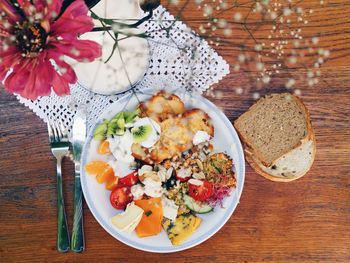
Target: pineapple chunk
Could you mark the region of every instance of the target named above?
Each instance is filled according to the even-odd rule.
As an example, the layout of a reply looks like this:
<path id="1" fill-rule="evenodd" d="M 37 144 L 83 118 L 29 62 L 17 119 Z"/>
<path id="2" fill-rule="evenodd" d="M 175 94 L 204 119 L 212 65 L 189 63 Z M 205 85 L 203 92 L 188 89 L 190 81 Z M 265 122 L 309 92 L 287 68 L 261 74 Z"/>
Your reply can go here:
<path id="1" fill-rule="evenodd" d="M 201 219 L 191 214 L 178 215 L 175 221 L 172 221 L 166 218 L 164 218 L 163 223 L 163 227 L 165 230 L 169 238 L 173 245 L 179 245 L 181 244 L 192 235 L 199 226 L 201 222 Z"/>

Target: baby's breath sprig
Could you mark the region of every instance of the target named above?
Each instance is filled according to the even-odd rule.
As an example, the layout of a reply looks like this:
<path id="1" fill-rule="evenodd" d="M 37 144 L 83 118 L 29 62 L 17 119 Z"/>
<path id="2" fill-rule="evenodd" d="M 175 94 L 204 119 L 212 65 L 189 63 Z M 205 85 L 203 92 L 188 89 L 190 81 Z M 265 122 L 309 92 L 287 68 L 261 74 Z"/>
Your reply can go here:
<path id="1" fill-rule="evenodd" d="M 300 95 L 301 91 L 295 88 L 299 82 L 306 81 L 307 86 L 312 86 L 318 83 L 321 73 L 320 68 L 330 55 L 330 51 L 317 46 L 320 40 L 320 35 L 309 36 L 303 31 L 315 9 L 303 8 L 303 1 L 259 0 L 250 1 L 196 0 L 197 9 L 201 12 L 206 22 L 199 25 L 198 34 L 213 46 L 225 45 L 237 51 L 237 56 L 230 64 L 233 71 L 243 73 L 249 80 L 246 87 L 239 86 L 235 89 L 237 94 L 248 93 L 250 89 L 259 90 L 252 93 L 253 98 L 258 98 L 260 89 L 270 86 L 273 80 L 282 73 L 290 75 L 284 85 L 286 89 L 293 89 L 295 93 Z M 306 75 L 297 79 L 290 72 L 291 70 L 304 69 Z M 320 1 L 321 7 L 326 3 Z"/>
<path id="2" fill-rule="evenodd" d="M 253 89 L 252 96 L 255 100 L 260 97 L 261 89 L 269 87 L 276 82 L 276 76 L 282 75 L 287 77 L 283 86 L 297 94 L 301 94 L 301 90 L 295 88 L 300 82 L 305 81 L 308 86 L 316 85 L 319 81 L 321 73 L 320 67 L 325 63 L 330 54 L 329 50 L 319 47 L 320 35 L 309 36 L 303 30 L 313 15 L 314 9 L 304 8 L 302 0 L 295 1 L 291 0 L 286 1 L 278 0 L 236 0 L 232 1 L 220 0 L 195 0 L 194 3 L 205 22 L 199 25 L 197 32 L 191 31 L 185 33 L 199 36 L 213 46 L 228 46 L 235 51 L 233 59 L 228 58 L 233 72 L 242 73 L 237 75 L 246 79 L 245 84 L 235 87 L 236 94 L 250 93 Z M 127 33 L 122 29 L 135 27 L 148 22 L 158 23 L 159 27 L 158 31 L 164 31 L 166 38 L 171 41 L 157 42 L 162 45 L 166 45 L 179 51 L 179 54 L 185 57 L 188 65 L 183 65 L 190 68 L 194 62 L 189 61 L 190 54 L 195 54 L 198 43 L 179 44 L 171 35 L 178 30 L 175 25 L 177 21 L 182 20 L 186 22 L 186 10 L 189 5 L 193 5 L 193 1 L 188 0 L 182 1 L 175 0 L 161 1 L 165 8 L 170 8 L 174 14 L 174 20 L 164 19 L 161 14 L 157 19 L 153 19 L 153 10 L 160 4 L 160 0 L 140 0 L 140 5 L 147 15 L 138 20 L 133 19 L 125 20 L 102 18 L 92 13 L 93 18 L 98 19 L 102 26 L 94 29 L 94 31 L 107 31 L 115 41 L 117 46 L 118 41 L 134 36 L 147 38 L 151 41 L 155 41 L 149 32 L 139 34 Z M 291 72 L 303 68 L 307 75 L 296 78 Z M 215 97 L 216 92 L 210 89 L 207 94 Z M 190 82 L 188 90 L 195 89 Z M 320 1 L 321 8 L 325 3 Z M 121 33 L 123 37 L 115 37 Z"/>

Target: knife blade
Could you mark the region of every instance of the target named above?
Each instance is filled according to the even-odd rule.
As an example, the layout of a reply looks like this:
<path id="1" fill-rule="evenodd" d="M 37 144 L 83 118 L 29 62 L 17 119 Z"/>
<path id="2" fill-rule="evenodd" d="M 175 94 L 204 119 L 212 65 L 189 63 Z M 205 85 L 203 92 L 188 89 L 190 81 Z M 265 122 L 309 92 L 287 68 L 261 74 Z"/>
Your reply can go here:
<path id="1" fill-rule="evenodd" d="M 73 154 L 75 166 L 75 172 L 79 172 L 79 178 L 80 176 L 80 161 L 82 149 L 86 138 L 86 110 L 83 108 L 79 108 L 73 120 L 72 138 Z"/>
<path id="2" fill-rule="evenodd" d="M 83 147 L 86 137 L 86 108 L 79 108 L 73 120 L 72 139 L 73 157 L 75 170 L 74 189 L 74 210 L 73 227 L 71 241 L 71 250 L 75 252 L 81 252 L 85 249 L 85 245 L 83 225 L 83 221 L 82 192 L 80 178 L 80 163 L 81 155 Z"/>

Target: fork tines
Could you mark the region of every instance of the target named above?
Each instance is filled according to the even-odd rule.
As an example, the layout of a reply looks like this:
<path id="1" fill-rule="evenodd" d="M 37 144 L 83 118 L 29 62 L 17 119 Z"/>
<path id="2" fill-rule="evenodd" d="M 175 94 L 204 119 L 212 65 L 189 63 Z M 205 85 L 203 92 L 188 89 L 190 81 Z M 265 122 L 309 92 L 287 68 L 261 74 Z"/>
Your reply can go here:
<path id="1" fill-rule="evenodd" d="M 48 120 L 47 122 L 49 138 L 50 142 L 68 141 L 68 135 L 66 130 L 64 126 L 60 120 L 59 124 L 55 122 L 51 122 Z"/>

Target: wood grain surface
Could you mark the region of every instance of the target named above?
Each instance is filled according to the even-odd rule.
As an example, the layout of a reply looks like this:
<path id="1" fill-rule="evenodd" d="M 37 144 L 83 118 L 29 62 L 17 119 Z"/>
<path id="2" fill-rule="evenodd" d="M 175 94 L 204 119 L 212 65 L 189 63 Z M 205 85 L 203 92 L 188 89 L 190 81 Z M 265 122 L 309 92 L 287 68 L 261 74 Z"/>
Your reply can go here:
<path id="1" fill-rule="evenodd" d="M 298 87 L 301 91 L 301 95 L 310 111 L 317 139 L 317 153 L 315 162 L 310 172 L 301 179 L 290 183 L 279 183 L 271 182 L 258 175 L 247 165 L 246 179 L 240 203 L 229 221 L 217 234 L 197 247 L 181 252 L 166 255 L 142 252 L 127 246 L 111 237 L 96 221 L 86 206 L 84 208 L 86 251 L 81 254 L 69 253 L 61 254 L 56 251 L 56 213 L 55 162 L 48 145 L 46 125 L 29 109 L 18 103 L 14 96 L 0 89 L 0 262 L 188 262 L 350 262 L 350 1 L 327 1 L 323 9 L 317 9 L 320 1 L 304 1 L 303 6 L 315 6 L 315 11 L 305 29 L 307 38 L 319 33 L 320 39 L 320 46 L 331 51 L 329 61 L 321 68 L 322 74 L 320 83 L 312 87 L 302 83 Z M 232 72 L 215 87 L 222 92 L 222 98 L 213 101 L 224 110 L 229 119 L 233 121 L 253 103 L 252 93 L 256 88 L 245 89 L 243 94 L 237 95 L 234 87 L 245 81 L 244 76 Z M 67 159 L 64 163 L 64 191 L 70 227 L 72 223 L 73 193 L 73 165 Z M 184 15 L 190 26 L 197 28 L 203 21 L 202 16 L 193 4 L 186 8 Z M 267 88 L 257 90 L 261 94 L 285 90 L 281 84 L 286 82 L 288 75 L 282 74 Z M 235 63 L 237 51 L 229 45 L 221 45 L 215 48 L 229 63 Z M 305 69 L 294 69 L 292 73 L 296 77 L 305 75 Z M 266 38 L 267 33 L 261 32 L 261 38 Z"/>

